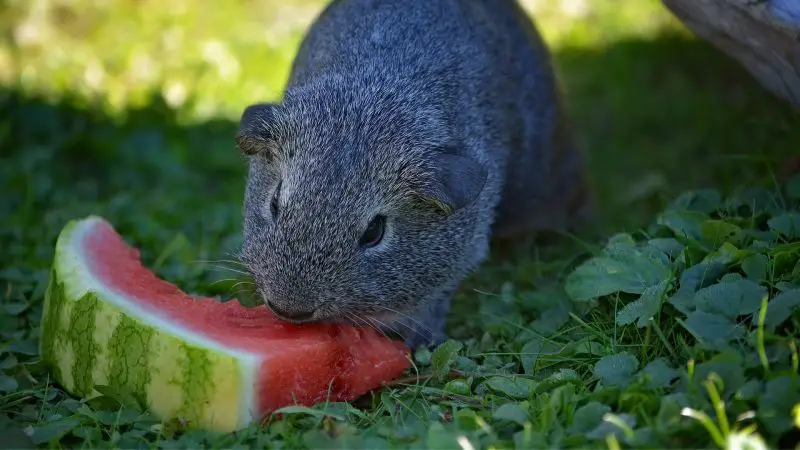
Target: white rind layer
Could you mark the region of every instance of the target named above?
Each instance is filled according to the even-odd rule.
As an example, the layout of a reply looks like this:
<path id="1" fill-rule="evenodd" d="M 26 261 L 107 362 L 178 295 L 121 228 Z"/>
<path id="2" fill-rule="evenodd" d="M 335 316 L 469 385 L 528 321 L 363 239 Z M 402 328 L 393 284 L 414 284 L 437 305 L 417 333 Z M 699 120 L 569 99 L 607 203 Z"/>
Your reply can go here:
<path id="1" fill-rule="evenodd" d="M 261 366 L 259 356 L 249 352 L 231 348 L 189 329 L 178 325 L 152 312 L 140 307 L 137 299 L 127 296 L 123 292 L 105 284 L 90 270 L 88 262 L 85 258 L 86 252 L 82 247 L 85 238 L 98 224 L 108 224 L 104 219 L 95 216 L 91 216 L 76 222 L 72 231 L 65 239 L 59 238 L 56 245 L 55 268 L 63 284 L 64 292 L 67 298 L 74 299 L 80 298 L 89 292 L 95 293 L 100 299 L 117 307 L 125 314 L 166 332 L 191 345 L 209 349 L 229 355 L 239 361 L 238 365 L 242 379 L 238 402 L 238 427 L 245 427 L 257 418 L 257 396 L 255 390 L 255 385 Z"/>

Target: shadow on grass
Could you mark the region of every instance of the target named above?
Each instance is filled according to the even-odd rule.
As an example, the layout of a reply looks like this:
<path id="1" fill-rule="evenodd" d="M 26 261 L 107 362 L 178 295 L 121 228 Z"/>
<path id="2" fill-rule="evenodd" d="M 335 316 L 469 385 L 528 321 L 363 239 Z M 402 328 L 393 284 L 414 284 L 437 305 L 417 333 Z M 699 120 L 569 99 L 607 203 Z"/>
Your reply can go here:
<path id="1" fill-rule="evenodd" d="M 791 108 L 762 89 L 744 69 L 706 43 L 675 34 L 665 34 L 652 41 L 636 40 L 620 41 L 605 49 L 561 49 L 555 56 L 567 90 L 574 119 L 589 157 L 589 164 L 607 216 L 608 231 L 634 228 L 647 222 L 664 204 L 681 191 L 701 187 L 713 187 L 730 190 L 746 184 L 769 182 L 772 167 L 778 170 L 786 158 L 800 153 L 800 119 Z"/>
<path id="2" fill-rule="evenodd" d="M 143 262 L 169 281 L 175 282 L 189 292 L 228 295 L 238 276 L 233 271 L 215 272 L 202 261 L 229 259 L 238 245 L 245 163 L 232 142 L 237 124 L 227 120 L 217 120 L 189 126 L 178 124 L 175 113 L 156 97 L 145 108 L 126 110 L 122 120 L 113 119 L 69 96 L 54 105 L 43 98 L 26 96 L 16 90 L 0 91 L 0 107 L 4 112 L 0 132 L 0 212 L 4 218 L 0 242 L 6 256 L 2 263 L 2 274 L 15 290 L 33 289 L 45 280 L 58 234 L 68 221 L 91 215 L 99 215 L 108 219 L 129 242 L 141 249 Z"/>

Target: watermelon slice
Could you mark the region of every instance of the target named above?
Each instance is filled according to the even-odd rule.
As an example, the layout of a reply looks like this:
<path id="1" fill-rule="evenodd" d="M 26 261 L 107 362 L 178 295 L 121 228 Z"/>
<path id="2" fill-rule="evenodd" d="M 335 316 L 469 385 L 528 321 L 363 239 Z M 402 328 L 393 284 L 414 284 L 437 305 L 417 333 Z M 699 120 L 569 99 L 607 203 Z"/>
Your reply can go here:
<path id="1" fill-rule="evenodd" d="M 374 330 L 330 324 L 291 324 L 277 319 L 266 307 L 244 308 L 237 300 L 226 302 L 191 297 L 142 266 L 137 249 L 130 247 L 107 221 L 93 216 L 67 224 L 58 238 L 42 321 L 41 354 L 57 382 L 69 393 L 89 398 L 99 395 L 94 386 L 125 387 L 162 420 L 182 419 L 192 426 L 221 431 L 233 431 L 247 426 L 278 408 L 293 404 L 310 405 L 326 401 L 350 401 L 392 379 L 409 367 L 408 350 L 401 342 L 386 339 Z"/>

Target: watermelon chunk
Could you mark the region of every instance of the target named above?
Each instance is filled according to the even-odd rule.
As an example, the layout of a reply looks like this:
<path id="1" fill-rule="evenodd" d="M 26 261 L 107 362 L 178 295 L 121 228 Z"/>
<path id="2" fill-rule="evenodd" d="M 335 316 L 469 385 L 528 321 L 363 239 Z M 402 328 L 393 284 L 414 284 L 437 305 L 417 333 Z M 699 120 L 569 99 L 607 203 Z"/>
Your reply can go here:
<path id="1" fill-rule="evenodd" d="M 192 426 L 221 431 L 239 430 L 280 407 L 293 404 L 310 405 L 326 401 L 350 401 L 401 374 L 410 364 L 407 348 L 400 342 L 389 340 L 373 330 L 333 324 L 292 324 L 279 320 L 265 307 L 245 308 L 237 300 L 227 302 L 191 297 L 142 266 L 137 249 L 128 245 L 107 220 L 92 216 L 68 223 L 59 235 L 42 318 L 40 352 L 55 379 L 68 393 L 89 398 L 99 395 L 94 386 L 125 387 L 162 420 L 181 418 Z"/>

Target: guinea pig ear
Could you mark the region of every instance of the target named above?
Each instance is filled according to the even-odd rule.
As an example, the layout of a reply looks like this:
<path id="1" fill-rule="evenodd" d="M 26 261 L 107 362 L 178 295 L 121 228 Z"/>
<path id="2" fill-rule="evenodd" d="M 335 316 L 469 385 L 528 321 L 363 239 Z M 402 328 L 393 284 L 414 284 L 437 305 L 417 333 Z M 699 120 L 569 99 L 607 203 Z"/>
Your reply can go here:
<path id="1" fill-rule="evenodd" d="M 241 152 L 247 155 L 265 154 L 269 156 L 274 156 L 278 148 L 278 128 L 277 119 L 275 113 L 276 105 L 269 103 L 262 103 L 248 106 L 244 111 L 240 120 L 240 126 L 235 138 L 238 146 Z"/>
<path id="2" fill-rule="evenodd" d="M 421 190 L 423 199 L 435 205 L 444 215 L 450 215 L 473 202 L 482 191 L 488 176 L 488 170 L 477 161 L 469 157 L 456 154 L 445 150 L 434 153 L 432 164 L 433 171 L 429 180 Z"/>

